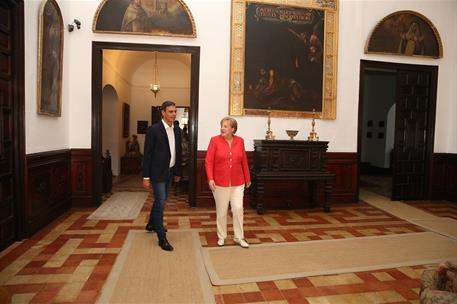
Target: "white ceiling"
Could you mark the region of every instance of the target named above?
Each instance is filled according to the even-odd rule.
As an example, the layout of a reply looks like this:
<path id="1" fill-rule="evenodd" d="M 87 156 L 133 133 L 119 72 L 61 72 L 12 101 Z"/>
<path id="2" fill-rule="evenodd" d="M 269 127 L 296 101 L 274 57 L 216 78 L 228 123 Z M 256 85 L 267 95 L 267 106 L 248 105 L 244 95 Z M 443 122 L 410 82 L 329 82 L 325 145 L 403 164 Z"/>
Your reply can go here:
<path id="1" fill-rule="evenodd" d="M 103 60 L 111 66 L 123 78 L 127 81 L 132 84 L 132 80 L 136 72 L 143 66 L 150 65 L 155 62 L 155 52 L 132 51 L 122 50 L 103 50 Z M 166 68 L 171 64 L 175 66 L 184 66 L 184 70 L 180 72 L 190 73 L 191 55 L 186 53 L 157 52 L 157 64 L 159 68 L 159 73 L 163 74 L 170 70 Z M 145 82 L 152 82 L 153 73 L 151 73 L 151 79 L 145 79 Z M 179 83 L 175 83 L 175 86 L 179 85 Z"/>

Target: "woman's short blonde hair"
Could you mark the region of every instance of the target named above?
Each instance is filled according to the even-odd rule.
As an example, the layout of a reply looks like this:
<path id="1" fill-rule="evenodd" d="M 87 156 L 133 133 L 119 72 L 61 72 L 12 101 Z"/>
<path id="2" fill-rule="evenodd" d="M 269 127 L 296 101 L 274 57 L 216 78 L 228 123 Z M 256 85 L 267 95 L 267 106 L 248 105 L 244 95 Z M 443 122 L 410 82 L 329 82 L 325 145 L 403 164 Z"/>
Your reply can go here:
<path id="1" fill-rule="evenodd" d="M 233 134 L 235 134 L 237 130 L 237 122 L 234 118 L 230 117 L 225 117 L 221 119 L 220 124 L 222 127 L 222 123 L 225 121 L 228 121 L 231 127 L 234 129 Z"/>

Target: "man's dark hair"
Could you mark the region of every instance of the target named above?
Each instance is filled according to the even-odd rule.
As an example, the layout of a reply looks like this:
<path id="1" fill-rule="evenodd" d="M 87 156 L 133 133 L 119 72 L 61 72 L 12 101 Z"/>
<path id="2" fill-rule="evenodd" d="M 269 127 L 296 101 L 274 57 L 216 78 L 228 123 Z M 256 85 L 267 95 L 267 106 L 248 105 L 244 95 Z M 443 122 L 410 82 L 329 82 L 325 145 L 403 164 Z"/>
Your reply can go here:
<path id="1" fill-rule="evenodd" d="M 161 108 L 160 106 L 161 111 L 165 111 L 167 107 L 172 106 L 176 106 L 176 104 L 172 101 L 164 101 L 161 106 Z"/>

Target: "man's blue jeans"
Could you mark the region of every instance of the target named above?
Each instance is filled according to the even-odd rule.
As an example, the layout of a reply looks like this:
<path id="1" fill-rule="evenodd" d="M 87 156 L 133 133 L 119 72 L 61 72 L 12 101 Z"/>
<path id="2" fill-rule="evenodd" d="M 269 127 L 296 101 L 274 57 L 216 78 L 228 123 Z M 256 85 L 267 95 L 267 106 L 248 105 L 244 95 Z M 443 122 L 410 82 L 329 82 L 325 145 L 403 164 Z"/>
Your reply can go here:
<path id="1" fill-rule="evenodd" d="M 157 233 L 159 239 L 163 239 L 166 235 L 163 223 L 163 219 L 165 203 L 168 195 L 168 190 L 171 176 L 173 176 L 172 171 L 170 169 L 169 177 L 167 181 L 163 182 L 152 182 L 152 186 L 154 198 L 154 202 L 151 211 L 149 220 L 149 224 L 152 225 Z"/>

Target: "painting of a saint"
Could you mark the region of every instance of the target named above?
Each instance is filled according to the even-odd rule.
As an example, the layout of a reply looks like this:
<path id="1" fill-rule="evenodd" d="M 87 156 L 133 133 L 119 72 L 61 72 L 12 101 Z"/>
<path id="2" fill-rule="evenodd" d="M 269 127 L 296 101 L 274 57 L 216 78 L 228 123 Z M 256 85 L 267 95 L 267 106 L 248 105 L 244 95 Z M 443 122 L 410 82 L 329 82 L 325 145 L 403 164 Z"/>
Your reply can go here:
<path id="1" fill-rule="evenodd" d="M 53 116 L 61 116 L 61 92 L 62 70 L 63 42 L 63 22 L 60 10 L 57 4 L 54 0 L 47 0 L 43 5 L 40 12 L 39 33 L 39 55 L 38 62 L 39 66 L 38 71 L 38 94 L 37 98 L 38 102 L 38 113 Z"/>
<path id="2" fill-rule="evenodd" d="M 194 21 L 189 9 L 182 0 L 104 0 L 100 5 L 97 11 L 93 27 L 93 32 L 110 33 L 119 33 L 169 36 L 196 37 Z"/>
<path id="3" fill-rule="evenodd" d="M 366 53 L 375 53 L 390 54 L 410 56 L 423 56 L 437 58 L 442 57 L 442 46 L 440 37 L 436 29 L 430 21 L 424 16 L 418 13 L 411 11 L 400 11 L 389 15 L 382 19 L 376 26 L 368 40 L 366 48 Z"/>
<path id="4" fill-rule="evenodd" d="M 244 109 L 270 109 L 288 111 L 310 111 L 314 109 L 318 112 L 322 110 L 323 86 L 323 56 L 324 24 L 325 14 L 323 10 L 316 9 L 288 7 L 248 2 L 246 6 L 245 73 Z"/>

